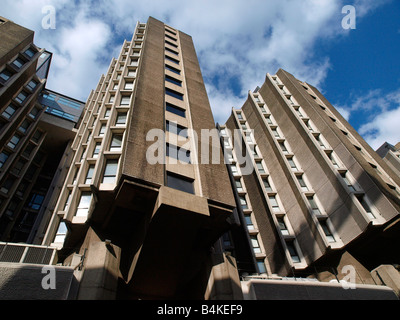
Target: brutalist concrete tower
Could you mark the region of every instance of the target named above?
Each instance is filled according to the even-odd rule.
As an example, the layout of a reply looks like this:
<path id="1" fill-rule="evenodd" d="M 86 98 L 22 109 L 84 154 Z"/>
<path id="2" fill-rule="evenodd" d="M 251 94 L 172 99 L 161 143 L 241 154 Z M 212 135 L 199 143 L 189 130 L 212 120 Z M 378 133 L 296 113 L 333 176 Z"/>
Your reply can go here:
<path id="1" fill-rule="evenodd" d="M 376 278 L 376 268 L 393 269 L 399 285 L 398 272 L 394 269 L 399 260 L 400 194 L 400 178 L 358 134 L 317 89 L 281 69 L 274 75 L 267 74 L 264 84 L 248 94 L 248 98 L 241 109 L 234 109 L 226 124 L 219 127 L 223 139 L 241 219 L 245 232 L 236 232 L 236 257 L 242 274 L 264 274 L 266 278 L 277 277 L 312 277 L 324 281 L 343 279 L 343 267 L 348 266 L 354 267 L 356 283 L 381 283 Z M 239 132 L 236 139 L 246 152 L 239 152 L 234 150 L 235 130 Z M 240 161 L 245 153 L 249 156 L 247 162 Z M 252 164 L 253 170 L 248 170 L 248 163 Z M 250 256 L 245 248 L 250 248 Z"/>
<path id="2" fill-rule="evenodd" d="M 119 58 L 112 60 L 108 72 L 100 80 L 96 89 L 91 92 L 85 107 L 75 140 L 65 155 L 65 180 L 59 195 L 55 198 L 54 207 L 49 206 L 41 227 L 38 231 L 36 241 L 45 245 L 58 246 L 60 261 L 65 265 L 79 265 L 83 272 L 77 299 L 128 298 L 138 299 L 183 298 L 234 298 L 241 293 L 237 273 L 229 274 L 230 267 L 235 269 L 232 257 L 225 256 L 216 242 L 229 227 L 235 203 L 221 149 L 217 148 L 218 162 L 202 161 L 204 153 L 215 154 L 212 141 L 219 147 L 219 140 L 194 47 L 191 37 L 153 18 L 146 23 L 137 23 L 132 40 L 124 42 Z M 209 132 L 208 140 L 200 139 L 201 130 Z M 198 133 L 198 139 L 192 132 Z"/>

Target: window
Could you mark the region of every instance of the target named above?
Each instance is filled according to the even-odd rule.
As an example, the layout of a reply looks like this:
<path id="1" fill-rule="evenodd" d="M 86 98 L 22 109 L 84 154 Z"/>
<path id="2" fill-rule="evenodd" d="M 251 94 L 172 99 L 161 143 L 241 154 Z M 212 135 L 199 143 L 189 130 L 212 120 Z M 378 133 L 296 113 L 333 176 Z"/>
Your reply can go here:
<path id="1" fill-rule="evenodd" d="M 165 67 L 166 70 L 170 71 L 179 75 L 181 74 L 181 71 L 178 69 L 166 64 Z"/>
<path id="2" fill-rule="evenodd" d="M 177 41 L 177 39 L 175 39 L 175 38 L 170 36 L 167 34 L 165 34 L 165 37 L 175 41 Z"/>
<path id="3" fill-rule="evenodd" d="M 258 260 L 257 259 L 257 264 L 258 270 L 260 274 L 267 273 L 264 261 Z"/>
<path id="4" fill-rule="evenodd" d="M 186 111 L 170 103 L 166 102 L 166 111 L 170 112 L 184 118 L 186 117 Z"/>
<path id="5" fill-rule="evenodd" d="M 365 196 L 363 195 L 359 195 L 361 196 L 357 196 L 357 198 L 360 203 L 364 209 L 367 214 L 367 216 L 371 219 L 376 219 L 376 217 L 373 213 L 369 205 L 365 199 Z"/>
<path id="6" fill-rule="evenodd" d="M 326 147 L 321 138 L 320 135 L 319 135 L 315 137 L 316 140 L 319 144 L 322 149 L 325 149 Z"/>
<path id="7" fill-rule="evenodd" d="M 95 166 L 94 164 L 93 164 L 89 166 L 86 177 L 84 184 L 90 185 L 91 184 L 94 172 Z"/>
<path id="8" fill-rule="evenodd" d="M 165 43 L 176 48 L 177 48 L 179 47 L 175 44 L 167 40 L 165 40 Z"/>
<path id="9" fill-rule="evenodd" d="M 193 181 L 194 180 L 180 176 L 167 172 L 167 186 L 172 188 L 178 190 L 189 193 L 194 194 L 194 190 Z"/>
<path id="10" fill-rule="evenodd" d="M 102 124 L 99 131 L 99 136 L 104 136 L 106 129 L 106 125 L 104 124 Z"/>
<path id="11" fill-rule="evenodd" d="M 32 91 L 34 91 L 35 87 L 36 88 L 38 84 L 38 82 L 34 80 L 32 80 L 27 84 L 27 88 L 28 88 Z"/>
<path id="12" fill-rule="evenodd" d="M 250 237 L 251 242 L 253 249 L 254 253 L 261 253 L 261 249 L 259 245 L 259 243 L 257 237 L 258 236 L 253 235 L 251 236 Z"/>
<path id="13" fill-rule="evenodd" d="M 279 142 L 279 145 L 281 149 L 284 154 L 289 154 L 289 152 L 286 147 L 284 143 L 285 142 Z"/>
<path id="14" fill-rule="evenodd" d="M 37 194 L 33 194 L 31 199 L 28 205 L 28 207 L 34 210 L 40 210 L 40 208 L 42 204 L 44 199 L 44 195 Z"/>
<path id="15" fill-rule="evenodd" d="M 244 210 L 249 209 L 248 206 L 246 199 L 244 196 L 239 196 L 239 199 L 241 207 Z"/>
<path id="16" fill-rule="evenodd" d="M 70 204 L 72 193 L 72 191 L 69 191 L 68 195 L 64 204 L 64 206 L 63 211 L 67 211 Z"/>
<path id="17" fill-rule="evenodd" d="M 314 196 L 308 196 L 307 198 L 310 205 L 313 213 L 317 215 L 320 215 L 321 213 L 320 209 L 319 209 L 317 204 L 314 198 Z"/>
<path id="18" fill-rule="evenodd" d="M 109 118 L 109 117 L 111 113 L 111 108 L 106 108 L 104 115 L 104 118 Z"/>
<path id="19" fill-rule="evenodd" d="M 134 84 L 134 82 L 132 81 L 127 81 L 125 84 L 124 89 L 127 90 L 133 90 Z"/>
<path id="20" fill-rule="evenodd" d="M 286 240 L 286 245 L 292 260 L 294 263 L 298 263 L 300 262 L 300 258 L 295 245 L 294 240 L 288 240 L 287 242 Z"/>
<path id="21" fill-rule="evenodd" d="M 166 148 L 166 155 L 167 157 L 171 157 L 180 161 L 181 162 L 189 164 L 191 163 L 190 152 L 190 151 L 180 147 L 167 143 Z"/>
<path id="22" fill-rule="evenodd" d="M 0 191 L 6 194 L 8 194 L 8 193 L 14 184 L 15 180 L 13 177 L 8 177 L 3 183 L 1 186 Z"/>
<path id="23" fill-rule="evenodd" d="M 339 168 L 339 165 L 336 160 L 332 152 L 328 154 L 328 156 L 332 163 L 335 168 Z"/>
<path id="24" fill-rule="evenodd" d="M 15 134 L 10 140 L 7 145 L 9 147 L 12 149 L 15 149 L 20 141 L 21 137 L 17 134 Z"/>
<path id="25" fill-rule="evenodd" d="M 280 138 L 280 136 L 276 128 L 274 128 L 273 130 L 272 128 L 272 132 L 274 136 L 274 137 L 279 138 Z"/>
<path id="26" fill-rule="evenodd" d="M 89 210 L 90 205 L 92 197 L 92 194 L 89 192 L 82 192 L 80 199 L 75 216 L 80 217 L 87 217 Z"/>
<path id="27" fill-rule="evenodd" d="M 171 83 L 173 84 L 181 87 L 182 85 L 182 81 L 181 81 L 170 76 L 166 75 L 165 78 L 166 81 Z"/>
<path id="28" fill-rule="evenodd" d="M 165 88 L 165 93 L 170 96 L 183 101 L 183 94 L 171 89 L 167 88 Z"/>
<path id="29" fill-rule="evenodd" d="M 98 156 L 100 152 L 101 144 L 101 142 L 96 142 L 92 157 L 93 158 L 98 158 Z"/>
<path id="30" fill-rule="evenodd" d="M 122 96 L 121 99 L 120 105 L 122 106 L 126 105 L 125 106 L 130 104 L 131 97 L 130 95 L 128 96 Z"/>
<path id="31" fill-rule="evenodd" d="M 246 215 L 244 216 L 246 224 L 248 230 L 254 230 L 255 228 L 250 215 Z"/>
<path id="32" fill-rule="evenodd" d="M 261 173 L 265 173 L 265 171 L 261 161 L 256 161 L 256 166 L 260 174 Z"/>
<path id="33" fill-rule="evenodd" d="M 277 220 L 279 228 L 283 236 L 284 235 L 289 235 L 289 231 L 284 220 L 284 217 L 277 217 Z"/>
<path id="34" fill-rule="evenodd" d="M 287 159 L 290 166 L 292 170 L 296 171 L 298 170 L 296 165 L 292 157 Z"/>
<path id="35" fill-rule="evenodd" d="M 22 91 L 17 95 L 18 96 L 14 99 L 21 104 L 23 104 L 26 99 L 27 99 L 28 95 L 29 94 L 23 91 Z"/>
<path id="36" fill-rule="evenodd" d="M 40 111 L 41 110 L 35 107 L 31 110 L 31 111 L 29 115 L 31 118 L 36 119 L 36 118 L 38 115 Z"/>
<path id="37" fill-rule="evenodd" d="M 2 168 L 6 162 L 10 155 L 11 154 L 5 151 L 4 151 L 0 153 L 0 168 Z"/>
<path id="38" fill-rule="evenodd" d="M 20 69 L 25 63 L 25 61 L 20 58 L 15 59 L 12 63 L 13 67 L 14 66 L 18 69 Z"/>
<path id="39" fill-rule="evenodd" d="M 262 179 L 265 189 L 267 192 L 272 191 L 271 185 L 270 185 L 269 181 L 269 177 L 266 177 Z"/>
<path id="40" fill-rule="evenodd" d="M 25 133 L 26 133 L 30 125 L 30 122 L 28 120 L 24 120 L 18 129 L 20 132 Z"/>
<path id="41" fill-rule="evenodd" d="M 243 120 L 243 117 L 241 113 L 239 112 L 238 111 L 237 116 L 239 120 Z"/>
<path id="42" fill-rule="evenodd" d="M 269 200 L 273 211 L 276 212 L 280 211 L 280 208 L 276 198 L 276 196 L 269 196 Z"/>
<path id="43" fill-rule="evenodd" d="M 0 72 L 0 80 L 2 80 L 2 82 L 6 82 L 7 81 L 11 78 L 13 74 L 8 70 L 4 69 L 4 70 Z"/>
<path id="44" fill-rule="evenodd" d="M 115 125 L 118 126 L 124 126 L 126 124 L 127 116 L 127 112 L 118 112 Z"/>
<path id="45" fill-rule="evenodd" d="M 177 56 L 179 55 L 179 53 L 169 48 L 165 47 L 165 50 L 168 52 L 173 54 Z"/>
<path id="46" fill-rule="evenodd" d="M 114 134 L 112 137 L 112 139 L 110 145 L 110 151 L 121 151 L 122 147 L 122 143 L 123 135 L 121 134 Z"/>
<path id="47" fill-rule="evenodd" d="M 113 95 L 111 95 L 109 99 L 109 103 L 114 103 L 115 99 L 115 96 Z"/>
<path id="48" fill-rule="evenodd" d="M 243 192 L 244 190 L 242 184 L 240 180 L 235 180 L 236 191 L 237 190 L 239 192 Z"/>
<path id="49" fill-rule="evenodd" d="M 23 53 L 25 54 L 30 58 L 32 58 L 36 53 L 36 51 L 32 50 L 34 49 L 29 48 Z"/>
<path id="50" fill-rule="evenodd" d="M 238 172 L 237 168 L 235 164 L 231 164 L 230 167 L 233 174 L 239 173 Z"/>
<path id="51" fill-rule="evenodd" d="M 303 178 L 303 175 L 298 175 L 297 178 L 298 181 L 302 190 L 303 191 L 307 191 L 309 190 Z"/>
<path id="52" fill-rule="evenodd" d="M 347 186 L 351 191 L 356 191 L 354 187 L 350 182 L 347 177 L 347 173 L 345 172 L 344 172 L 340 173 L 340 174 Z"/>
<path id="53" fill-rule="evenodd" d="M 165 59 L 178 65 L 179 65 L 179 60 L 172 58 L 166 55 L 165 54 Z"/>
<path id="54" fill-rule="evenodd" d="M 36 143 L 39 143 L 39 141 L 42 136 L 43 135 L 41 131 L 37 130 L 33 135 L 31 139 L 33 141 Z"/>
<path id="55" fill-rule="evenodd" d="M 3 111 L 2 116 L 8 119 L 9 119 L 13 116 L 17 109 L 17 107 L 16 107 L 12 104 L 11 104 Z"/>
<path id="56" fill-rule="evenodd" d="M 116 179 L 117 172 L 118 166 L 118 159 L 108 159 L 106 162 L 103 178 L 102 183 L 115 183 Z"/>
<path id="57" fill-rule="evenodd" d="M 56 235 L 54 241 L 54 243 L 64 243 L 65 238 L 68 230 L 65 222 L 60 222 Z"/>
<path id="58" fill-rule="evenodd" d="M 320 224 L 329 243 L 336 242 L 336 241 L 327 223 L 327 220 L 320 220 Z"/>
<path id="59" fill-rule="evenodd" d="M 188 135 L 187 128 L 177 124 L 178 123 L 172 122 L 171 122 L 167 120 L 166 123 L 166 130 L 169 132 L 173 133 L 182 137 L 188 138 Z"/>
<path id="60" fill-rule="evenodd" d="M 265 115 L 266 122 L 270 125 L 274 124 L 273 123 L 269 115 Z"/>
<path id="61" fill-rule="evenodd" d="M 136 75 L 136 70 L 128 70 L 127 76 L 130 77 L 135 77 Z"/>
<path id="62" fill-rule="evenodd" d="M 80 160 L 81 163 L 85 158 L 86 154 L 85 151 L 86 153 L 86 148 L 84 147 L 83 146 Z"/>

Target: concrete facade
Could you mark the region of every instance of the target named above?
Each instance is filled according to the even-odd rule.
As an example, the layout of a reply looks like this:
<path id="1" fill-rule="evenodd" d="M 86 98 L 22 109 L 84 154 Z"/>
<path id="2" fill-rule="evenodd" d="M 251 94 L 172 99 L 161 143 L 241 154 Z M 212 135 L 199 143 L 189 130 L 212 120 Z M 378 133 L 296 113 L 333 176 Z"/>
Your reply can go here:
<path id="1" fill-rule="evenodd" d="M 84 258 L 84 271 L 78 299 L 164 299 L 188 298 L 201 299 L 237 295 L 238 275 L 226 268 L 222 252 L 210 254 L 211 249 L 230 225 L 230 217 L 235 206 L 233 195 L 221 148 L 217 149 L 220 164 L 202 164 L 200 150 L 211 155 L 214 150 L 205 141 L 206 148 L 191 135 L 185 136 L 171 130 L 171 124 L 175 123 L 181 129 L 199 131 L 213 129 L 211 139 L 219 141 L 196 55 L 191 37 L 151 17 L 147 23 L 138 23 L 131 41 L 124 41 L 119 58 L 112 60 L 107 74 L 102 76 L 96 89 L 90 94 L 75 138 L 64 158 L 68 168 L 63 188 L 49 201 L 55 204 L 52 216 L 46 215 L 36 240 L 59 248 L 60 261 L 68 264 L 72 256 L 78 255 Z M 171 145 L 186 150 L 189 160 L 177 161 L 169 149 Z M 165 133 L 158 141 L 148 134 L 155 130 Z M 149 155 L 160 156 L 157 161 L 149 160 Z M 158 146 L 159 150 L 151 154 L 153 146 Z M 218 279 L 230 279 L 222 285 Z M 107 175 L 109 169 L 113 170 L 112 175 Z"/>
<path id="2" fill-rule="evenodd" d="M 238 199 L 238 208 L 247 233 L 247 237 L 253 256 L 246 258 L 247 267 L 238 271 L 242 274 L 263 274 L 267 277 L 284 276 L 310 277 L 323 281 L 336 280 L 349 265 L 355 270 L 355 282 L 362 284 L 377 284 L 370 272 L 383 263 L 396 264 L 399 258 L 397 248 L 400 240 L 398 236 L 400 203 L 399 192 L 399 179 L 388 166 L 320 93 L 317 89 L 281 69 L 274 75 L 267 74 L 264 84 L 249 94 L 241 109 L 233 109 L 232 114 L 225 124 L 219 126 L 227 152 L 233 152 L 230 162 L 233 183 Z M 231 150 L 237 141 L 244 146 L 255 169 L 249 173 L 243 164 L 239 164 L 241 156 L 237 150 Z M 243 256 L 243 252 L 237 252 L 235 256 Z M 239 130 L 239 135 L 235 137 L 234 130 Z"/>

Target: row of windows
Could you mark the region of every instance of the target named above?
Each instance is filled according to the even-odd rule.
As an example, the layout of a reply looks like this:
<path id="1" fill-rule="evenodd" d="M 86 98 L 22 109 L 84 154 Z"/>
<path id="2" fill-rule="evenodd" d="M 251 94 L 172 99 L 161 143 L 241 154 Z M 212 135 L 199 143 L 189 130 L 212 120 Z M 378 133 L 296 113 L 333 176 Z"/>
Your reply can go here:
<path id="1" fill-rule="evenodd" d="M 361 205 L 365 212 L 367 217 L 372 220 L 377 219 L 377 214 L 375 209 L 371 209 L 372 207 L 369 202 L 361 187 L 357 184 L 352 176 L 344 166 L 343 163 L 339 165 L 338 161 L 335 156 L 333 151 L 326 152 L 326 153 L 332 164 L 338 171 L 339 175 L 344 183 L 347 187 L 350 192 L 355 193 L 355 197 Z M 355 139 L 346 132 L 341 124 L 339 124 L 337 120 L 334 116 L 323 104 L 323 102 L 318 99 L 308 86 L 302 84 L 303 87 L 308 91 L 310 95 L 318 104 L 328 115 L 331 120 L 338 126 L 345 135 L 349 137 L 353 144 L 355 145 Z M 322 148 L 325 149 L 325 146 L 323 142 L 317 140 Z M 360 152 L 362 147 L 358 147 Z M 374 165 L 370 163 L 372 167 Z M 309 126 L 310 132 L 311 130 Z"/>
<path id="2" fill-rule="evenodd" d="M 247 193 L 244 187 L 243 179 L 241 175 L 238 170 L 234 156 L 229 137 L 225 128 L 221 128 L 220 132 L 223 138 L 224 146 L 224 153 L 232 163 L 230 165 L 231 170 L 234 176 L 234 181 L 236 190 L 238 194 L 239 204 L 243 212 L 246 225 L 248 231 L 250 235 L 250 240 L 253 250 L 256 255 L 256 259 L 257 268 L 259 273 L 266 273 L 265 259 L 262 248 L 260 246 L 258 230 L 255 225 L 254 220 L 253 213 L 249 202 L 247 197 Z M 247 126 L 243 123 L 241 123 L 242 130 L 247 131 Z M 238 115 L 239 119 L 244 120 L 242 115 L 239 112 Z"/>
<path id="3" fill-rule="evenodd" d="M 165 26 L 165 66 L 165 70 L 180 76 L 182 71 L 179 68 L 180 63 L 179 58 L 179 49 L 177 37 L 177 33 L 173 30 Z M 167 186 L 175 189 L 189 193 L 194 194 L 194 180 L 171 172 L 167 172 Z M 186 164 L 191 164 L 191 151 L 167 142 L 166 145 L 166 156 L 177 160 Z M 176 123 L 166 120 L 166 131 L 188 138 L 187 128 Z M 186 119 L 186 111 L 178 106 L 167 101 L 166 104 L 165 111 Z M 184 95 L 177 91 L 167 87 L 165 87 L 165 94 L 180 101 L 184 101 Z M 169 74 L 165 74 L 165 82 L 182 88 L 182 80 Z M 167 53 L 174 55 L 176 58 L 170 57 Z"/>

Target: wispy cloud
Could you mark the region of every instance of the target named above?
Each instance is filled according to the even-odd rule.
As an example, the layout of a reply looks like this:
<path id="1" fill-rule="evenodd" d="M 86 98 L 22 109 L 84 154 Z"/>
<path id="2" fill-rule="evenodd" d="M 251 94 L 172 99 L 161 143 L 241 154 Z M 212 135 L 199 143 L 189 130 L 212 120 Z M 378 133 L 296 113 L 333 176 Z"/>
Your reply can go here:
<path id="1" fill-rule="evenodd" d="M 345 106 L 336 107 L 341 114 L 347 119 L 351 119 L 351 117 L 358 117 L 365 116 L 364 123 L 359 126 L 358 131 L 371 146 L 375 150 L 386 141 L 390 143 L 395 144 L 400 141 L 399 118 L 400 120 L 400 88 L 396 90 L 388 93 L 383 93 L 381 89 L 372 90 L 364 95 L 355 97 L 352 102 Z"/>

